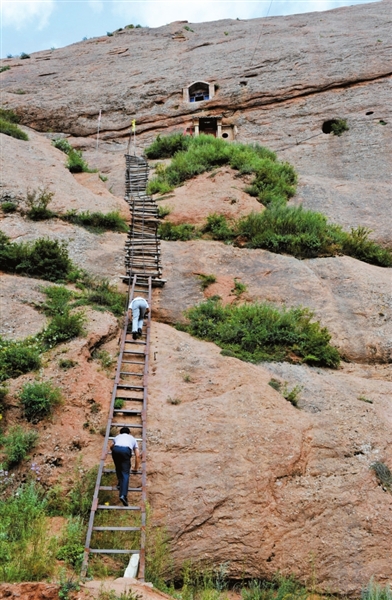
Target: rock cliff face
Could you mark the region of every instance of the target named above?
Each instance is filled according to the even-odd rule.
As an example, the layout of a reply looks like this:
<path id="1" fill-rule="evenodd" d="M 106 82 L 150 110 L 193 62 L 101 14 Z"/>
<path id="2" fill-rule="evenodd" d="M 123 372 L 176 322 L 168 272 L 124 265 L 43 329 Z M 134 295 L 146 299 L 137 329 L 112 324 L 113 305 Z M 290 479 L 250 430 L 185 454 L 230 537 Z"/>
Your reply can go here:
<path id="1" fill-rule="evenodd" d="M 270 577 L 279 570 L 308 582 L 314 571 L 320 590 L 356 595 L 372 576 L 381 583 L 392 582 L 392 495 L 382 489 L 369 465 L 380 460 L 392 468 L 392 408 L 390 271 L 346 257 L 298 261 L 293 257 L 230 247 L 217 242 L 162 243 L 162 261 L 167 285 L 154 293 L 153 309 L 154 323 L 149 392 L 148 488 L 155 523 L 167 527 L 176 571 L 188 559 L 217 565 L 228 563 L 230 577 Z M 123 200 L 124 164 L 131 119 L 137 119 L 137 152 L 141 152 L 157 133 L 182 130 L 192 125 L 192 118 L 222 117 L 222 125 L 232 129 L 240 141 L 259 142 L 276 150 L 280 159 L 292 162 L 299 174 L 298 194 L 290 202 L 320 211 L 347 229 L 360 225 L 371 228 L 376 241 L 392 246 L 390 170 L 392 113 L 390 99 L 392 45 L 391 0 L 299 16 L 186 25 L 180 21 L 158 29 L 126 30 L 56 50 L 36 53 L 28 60 L 6 59 L 11 69 L 2 73 L 3 105 L 17 111 L 30 136 L 28 143 L 1 135 L 2 165 L 1 197 L 23 203 L 28 189 L 47 186 L 54 191 L 53 210 L 128 210 Z M 204 299 L 196 274 L 214 272 L 218 281 L 206 291 L 232 303 L 234 277 L 247 285 L 246 301 L 262 300 L 310 307 L 346 360 L 338 371 L 281 363 L 252 365 L 221 355 L 217 346 L 198 341 L 169 326 L 182 319 L 184 310 Z M 65 416 L 58 412 L 52 424 L 52 437 L 45 436 L 33 460 L 47 466 L 49 480 L 66 475 L 81 449 L 84 468 L 99 462 L 100 438 L 95 434 L 103 424 L 112 382 L 91 358 L 91 349 L 98 344 L 115 352 L 115 319 L 90 311 L 88 341 L 74 340 L 65 351 L 80 364 L 68 374 L 56 367 L 61 349 L 52 352 L 52 364 L 46 365 L 45 377 L 55 376 L 69 398 Z M 123 272 L 124 234 L 105 233 L 99 236 L 58 220 L 34 223 L 18 214 L 1 216 L 1 230 L 17 242 L 44 236 L 68 241 L 71 258 L 81 267 L 116 281 Z M 211 211 L 236 216 L 263 208 L 243 192 L 244 185 L 225 167 L 212 176 L 201 176 L 175 191 L 170 201 L 173 221 L 200 223 Z M 2 335 L 16 339 L 37 332 L 45 321 L 33 304 L 41 299 L 39 282 L 12 276 L 2 276 Z M 86 160 L 109 178 L 105 183 L 95 174 L 72 175 L 64 168 L 65 156 L 49 143 L 59 133 L 67 134 L 73 146 L 83 149 Z M 214 84 L 215 94 L 209 101 L 191 103 L 184 100 L 182 89 L 197 80 Z M 271 378 L 301 386 L 299 408 L 295 408 L 267 384 Z M 344 117 L 350 129 L 339 138 L 322 132 L 324 122 Z M 102 109 L 101 143 L 97 152 L 95 139 L 98 111 Z M 14 398 L 28 375 L 11 382 Z M 90 408 L 95 401 L 101 408 L 95 423 Z M 62 464 L 44 463 L 48 457 L 62 455 Z"/>

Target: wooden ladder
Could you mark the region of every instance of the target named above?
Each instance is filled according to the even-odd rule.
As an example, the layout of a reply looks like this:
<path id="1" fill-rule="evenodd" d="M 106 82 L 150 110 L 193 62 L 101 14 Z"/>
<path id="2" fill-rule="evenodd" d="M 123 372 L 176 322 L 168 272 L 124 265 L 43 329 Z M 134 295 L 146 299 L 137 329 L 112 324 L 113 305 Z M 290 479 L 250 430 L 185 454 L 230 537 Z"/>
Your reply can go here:
<path id="1" fill-rule="evenodd" d="M 92 554 L 125 555 L 139 554 L 138 580 L 144 581 L 145 571 L 146 484 L 146 422 L 147 400 L 147 381 L 149 361 L 151 310 L 149 311 L 141 338 L 133 340 L 131 330 L 131 323 L 126 312 L 125 321 L 120 343 L 120 349 L 105 436 L 95 487 L 87 533 L 81 576 L 86 577 L 89 559 Z M 131 473 L 128 494 L 129 506 L 123 506 L 119 501 L 116 476 L 109 445 L 122 426 L 129 427 L 133 436 L 137 439 L 141 456 L 141 470 L 136 473 Z M 151 309 L 152 280 L 151 276 L 134 275 L 128 289 L 128 304 L 136 296 L 145 298 Z"/>

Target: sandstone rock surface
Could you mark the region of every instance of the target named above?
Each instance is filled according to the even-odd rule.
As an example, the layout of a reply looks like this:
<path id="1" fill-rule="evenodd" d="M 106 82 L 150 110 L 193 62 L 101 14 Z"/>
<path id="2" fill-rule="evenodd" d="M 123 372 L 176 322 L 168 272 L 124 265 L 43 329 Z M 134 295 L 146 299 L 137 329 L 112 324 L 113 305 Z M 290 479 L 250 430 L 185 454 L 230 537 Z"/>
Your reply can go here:
<path id="1" fill-rule="evenodd" d="M 172 323 L 183 320 L 183 311 L 204 300 L 197 274 L 214 274 L 218 281 L 207 289 L 207 295 L 219 294 L 226 301 L 235 301 L 236 297 L 233 292 L 235 277 L 248 287 L 246 299 L 256 301 L 268 301 L 289 306 L 304 306 L 314 311 L 315 317 L 332 333 L 332 342 L 347 360 L 362 362 L 391 362 L 392 319 L 390 289 L 391 279 L 390 270 L 370 265 L 349 257 L 320 258 L 300 261 L 291 256 L 274 254 L 264 250 L 241 249 L 218 242 L 197 240 L 190 242 L 162 242 L 162 261 L 167 282 L 164 288 L 158 292 L 155 307 L 159 319 Z"/>
<path id="2" fill-rule="evenodd" d="M 152 375 L 149 387 L 148 482 L 149 496 L 156 522 L 168 529 L 175 565 L 180 565 L 189 556 L 203 564 L 227 564 L 232 577 L 270 577 L 279 570 L 283 574 L 293 573 L 303 579 L 310 578 L 314 566 L 318 585 L 321 589 L 355 595 L 372 574 L 382 582 L 391 581 L 392 496 L 380 488 L 369 466 L 376 460 L 391 461 L 391 382 L 297 365 L 252 365 L 220 355 L 216 346 L 198 341 L 163 324 L 155 324 L 152 333 L 151 359 Z M 293 385 L 299 381 L 303 386 L 299 411 L 268 385 L 272 373 Z M 372 399 L 373 405 L 360 401 L 357 396 L 364 393 Z"/>

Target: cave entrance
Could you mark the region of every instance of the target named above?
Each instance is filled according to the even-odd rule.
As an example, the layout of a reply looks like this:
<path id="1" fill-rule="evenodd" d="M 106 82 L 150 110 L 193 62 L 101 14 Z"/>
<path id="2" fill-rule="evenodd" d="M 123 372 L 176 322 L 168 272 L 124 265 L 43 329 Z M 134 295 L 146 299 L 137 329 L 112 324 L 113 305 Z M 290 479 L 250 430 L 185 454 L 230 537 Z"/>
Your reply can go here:
<path id="1" fill-rule="evenodd" d="M 199 133 L 202 133 L 208 135 L 212 135 L 217 138 L 218 126 L 218 119 L 213 117 L 204 118 L 203 116 L 203 118 L 199 118 Z"/>

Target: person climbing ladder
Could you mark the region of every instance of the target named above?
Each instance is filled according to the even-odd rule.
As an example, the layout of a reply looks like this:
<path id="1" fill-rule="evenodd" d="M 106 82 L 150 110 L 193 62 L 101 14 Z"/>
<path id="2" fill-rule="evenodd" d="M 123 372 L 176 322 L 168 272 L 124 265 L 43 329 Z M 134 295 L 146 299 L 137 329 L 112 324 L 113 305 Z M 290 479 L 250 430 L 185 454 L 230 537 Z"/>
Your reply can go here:
<path id="1" fill-rule="evenodd" d="M 132 336 L 134 340 L 135 340 L 142 335 L 142 330 L 144 317 L 149 313 L 149 307 L 148 303 L 144 298 L 140 297 L 136 297 L 130 302 L 129 306 L 129 310 L 132 311 Z"/>

